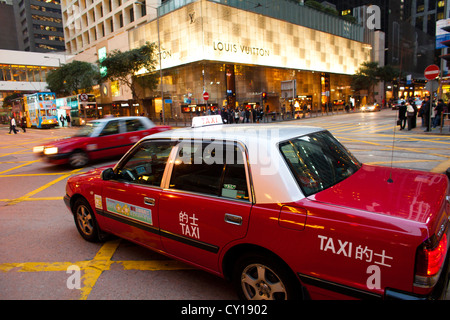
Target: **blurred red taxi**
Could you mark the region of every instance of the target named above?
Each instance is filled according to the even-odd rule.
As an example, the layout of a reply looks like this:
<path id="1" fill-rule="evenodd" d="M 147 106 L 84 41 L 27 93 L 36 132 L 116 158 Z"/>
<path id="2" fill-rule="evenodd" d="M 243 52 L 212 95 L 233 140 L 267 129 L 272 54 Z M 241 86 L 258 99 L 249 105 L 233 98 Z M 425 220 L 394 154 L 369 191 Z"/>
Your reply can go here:
<path id="1" fill-rule="evenodd" d="M 449 180 L 442 174 L 362 164 L 327 131 L 320 128 L 278 124 L 238 125 L 214 124 L 192 128 L 166 131 L 142 139 L 113 167 L 103 167 L 71 178 L 67 181 L 65 202 L 82 237 L 89 241 L 104 240 L 107 234 L 114 234 L 232 281 L 241 299 L 442 299 L 447 292 L 448 278 Z M 199 124 L 215 123 L 221 119 L 207 120 L 201 117 Z"/>
<path id="2" fill-rule="evenodd" d="M 68 164 L 72 167 L 76 168 L 85 166 L 89 161 L 124 155 L 135 143 L 145 136 L 171 129 L 169 126 L 156 126 L 152 121 L 145 117 L 130 116 L 132 117 L 113 117 L 89 121 L 85 126 L 81 127 L 77 134 L 72 137 L 54 141 L 44 145 L 34 147 L 33 151 L 37 156 L 41 157 L 47 162 L 54 164 Z"/>

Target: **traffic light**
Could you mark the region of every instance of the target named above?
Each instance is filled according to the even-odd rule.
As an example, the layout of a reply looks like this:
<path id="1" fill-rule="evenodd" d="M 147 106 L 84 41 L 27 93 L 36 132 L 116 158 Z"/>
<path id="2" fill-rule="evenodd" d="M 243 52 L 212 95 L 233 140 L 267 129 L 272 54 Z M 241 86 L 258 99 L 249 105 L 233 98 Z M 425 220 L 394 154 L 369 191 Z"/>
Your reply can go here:
<path id="1" fill-rule="evenodd" d="M 264 102 L 267 98 L 267 93 L 266 92 L 262 92 L 262 98 Z"/>

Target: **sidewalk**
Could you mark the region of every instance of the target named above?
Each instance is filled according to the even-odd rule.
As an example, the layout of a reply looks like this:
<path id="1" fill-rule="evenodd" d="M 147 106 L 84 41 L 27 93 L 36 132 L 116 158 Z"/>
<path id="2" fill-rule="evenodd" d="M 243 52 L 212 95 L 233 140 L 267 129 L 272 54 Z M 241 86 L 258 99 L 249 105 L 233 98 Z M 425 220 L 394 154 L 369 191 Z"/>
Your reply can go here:
<path id="1" fill-rule="evenodd" d="M 450 119 L 446 119 L 445 124 L 442 128 L 440 127 L 433 128 L 431 127 L 429 132 L 426 132 L 426 127 L 421 125 L 421 118 L 417 118 L 417 124 L 416 128 L 413 129 L 408 131 L 406 126 L 406 128 L 402 130 L 401 131 L 399 126 L 396 127 L 396 133 L 401 132 L 418 134 L 431 135 L 435 135 L 450 136 Z"/>
<path id="2" fill-rule="evenodd" d="M 405 128 L 404 130 L 400 130 L 398 124 L 395 129 L 396 133 L 420 134 L 429 135 L 435 135 L 450 136 L 450 119 L 445 119 L 444 125 L 443 127 L 431 128 L 431 132 L 423 132 L 426 128 L 421 126 L 422 119 L 417 117 L 417 127 L 409 131 Z M 321 113 L 309 114 L 304 118 L 295 118 L 289 117 L 282 119 L 280 115 L 277 115 L 275 119 L 269 117 L 260 122 L 261 124 L 268 123 L 297 121 L 300 123 L 304 120 L 319 118 L 322 118 L 349 115 L 359 113 L 358 111 L 347 113 L 348 112 Z M 26 128 L 27 132 L 25 133 L 33 132 L 33 130 L 38 130 L 42 132 L 42 130 L 47 130 L 50 135 L 57 133 L 59 135 L 63 134 L 68 136 L 72 135 L 79 130 L 80 126 L 75 126 L 73 127 L 55 127 L 51 129 L 46 129 Z M 192 123 L 192 119 L 177 119 L 165 118 L 165 124 L 177 128 L 190 127 Z M 9 130 L 9 124 L 0 124 L 0 134 L 3 133 L 8 134 Z M 16 130 L 20 133 L 23 134 L 22 128 L 16 126 Z M 158 121 L 152 121 L 157 125 L 163 125 Z M 12 132 L 11 135 L 15 135 Z"/>

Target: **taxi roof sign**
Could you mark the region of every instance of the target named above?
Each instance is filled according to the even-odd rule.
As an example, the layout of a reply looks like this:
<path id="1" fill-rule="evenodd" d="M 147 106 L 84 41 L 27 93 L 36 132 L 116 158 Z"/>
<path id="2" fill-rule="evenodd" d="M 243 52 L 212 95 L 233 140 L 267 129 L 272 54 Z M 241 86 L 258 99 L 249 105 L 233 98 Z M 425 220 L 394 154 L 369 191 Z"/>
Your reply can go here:
<path id="1" fill-rule="evenodd" d="M 201 116 L 193 117 L 192 120 L 192 126 L 193 128 L 198 127 L 202 127 L 206 126 L 219 124 L 223 124 L 222 118 L 221 115 L 212 115 L 210 116 Z"/>

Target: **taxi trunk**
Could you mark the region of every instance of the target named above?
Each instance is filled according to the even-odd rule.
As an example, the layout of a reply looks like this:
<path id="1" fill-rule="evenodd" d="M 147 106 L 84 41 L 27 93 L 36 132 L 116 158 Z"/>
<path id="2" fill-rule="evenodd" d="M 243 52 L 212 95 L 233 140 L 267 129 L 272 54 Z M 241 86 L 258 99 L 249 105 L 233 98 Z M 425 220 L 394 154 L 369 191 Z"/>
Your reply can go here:
<path id="1" fill-rule="evenodd" d="M 367 230 L 366 239 L 385 243 L 392 252 L 397 252 L 402 255 L 401 263 L 405 263 L 400 269 L 406 274 L 410 274 L 405 279 L 411 279 L 411 289 L 398 283 L 408 294 L 402 295 L 401 290 L 395 292 L 385 288 L 384 294 L 395 297 L 411 297 L 410 293 L 419 297 L 435 298 L 446 290 L 448 270 L 447 255 L 449 245 L 448 236 L 448 225 L 450 209 L 449 182 L 446 176 L 442 174 L 402 169 L 367 165 L 363 165 L 357 172 L 345 180 L 327 189 L 309 197 L 311 201 L 325 203 L 342 208 L 343 212 L 350 212 L 346 208 L 363 214 L 359 217 L 370 218 L 359 226 L 368 225 L 378 231 L 373 233 Z M 356 225 L 359 221 L 357 215 L 353 215 L 348 219 Z M 379 224 L 380 219 L 385 224 Z"/>

